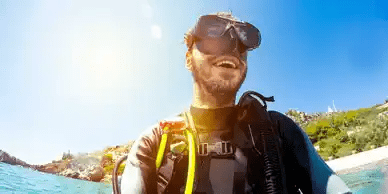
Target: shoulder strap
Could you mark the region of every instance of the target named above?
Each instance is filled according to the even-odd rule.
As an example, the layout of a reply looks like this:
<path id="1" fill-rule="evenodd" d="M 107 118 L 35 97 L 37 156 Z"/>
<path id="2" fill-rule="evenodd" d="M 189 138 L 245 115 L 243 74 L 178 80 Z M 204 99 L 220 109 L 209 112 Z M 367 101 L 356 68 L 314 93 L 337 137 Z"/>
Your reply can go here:
<path id="1" fill-rule="evenodd" d="M 181 155 L 175 156 L 170 152 L 166 154 L 165 161 L 161 167 L 157 170 L 157 193 L 160 194 L 164 193 L 169 190 L 168 189 L 169 185 L 171 184 L 171 180 L 176 167 L 177 162 L 183 157 Z"/>
<path id="2" fill-rule="evenodd" d="M 240 108 L 239 117 L 240 121 L 248 125 L 249 132 L 247 132 L 251 137 L 254 149 L 264 161 L 265 189 L 266 193 L 287 193 L 285 178 L 285 171 L 283 163 L 283 159 L 281 149 L 281 142 L 277 126 L 275 127 L 267 110 L 266 101 L 274 101 L 273 96 L 268 98 L 254 91 L 249 91 L 244 93 L 240 99 L 238 104 Z M 257 99 L 253 96 L 259 97 Z"/>

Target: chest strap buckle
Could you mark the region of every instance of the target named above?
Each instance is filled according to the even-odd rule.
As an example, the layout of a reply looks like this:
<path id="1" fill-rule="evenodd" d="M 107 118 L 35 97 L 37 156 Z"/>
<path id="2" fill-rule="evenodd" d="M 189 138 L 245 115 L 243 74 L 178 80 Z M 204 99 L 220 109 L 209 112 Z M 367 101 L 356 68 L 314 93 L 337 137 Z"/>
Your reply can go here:
<path id="1" fill-rule="evenodd" d="M 232 145 L 230 141 L 220 141 L 222 142 L 211 143 L 213 144 L 205 143 L 200 143 L 198 147 L 198 155 L 201 156 L 205 156 L 209 155 L 209 153 L 213 152 L 220 156 L 224 156 L 233 154 L 233 150 Z"/>

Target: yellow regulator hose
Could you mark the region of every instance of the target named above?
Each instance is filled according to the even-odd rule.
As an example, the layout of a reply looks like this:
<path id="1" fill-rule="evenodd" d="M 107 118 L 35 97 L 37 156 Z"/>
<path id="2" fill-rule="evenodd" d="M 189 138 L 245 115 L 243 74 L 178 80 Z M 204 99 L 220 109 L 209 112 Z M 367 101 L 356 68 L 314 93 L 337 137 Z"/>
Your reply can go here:
<path id="1" fill-rule="evenodd" d="M 161 165 L 163 158 L 164 153 L 167 141 L 167 135 L 168 134 L 164 133 L 161 138 L 161 141 L 160 146 L 158 151 L 157 156 L 155 163 L 156 163 L 156 168 L 158 169 Z M 164 127 L 164 129 L 162 130 L 167 131 L 168 129 L 168 127 Z"/>
<path id="2" fill-rule="evenodd" d="M 196 134 L 195 126 L 192 123 L 191 126 L 193 126 L 193 129 L 186 129 L 185 132 L 186 137 L 188 141 L 189 146 L 188 155 L 188 171 L 185 190 L 185 194 L 192 194 L 195 176 L 196 158 L 196 146 L 195 135 L 192 133 Z M 160 167 L 162 162 L 165 149 L 167 143 L 168 135 L 167 133 L 164 133 L 161 138 L 161 141 L 155 162 L 157 170 Z M 185 120 L 187 125 L 185 126 L 190 126 L 189 122 L 188 121 L 188 116 L 185 112 Z M 169 129 L 166 125 L 163 129 L 164 132 L 168 131 Z"/>
<path id="3" fill-rule="evenodd" d="M 186 186 L 185 190 L 185 194 L 192 194 L 194 181 L 195 174 L 196 158 L 195 142 L 193 134 L 188 130 L 186 130 L 186 135 L 188 140 L 189 148 L 189 152 L 188 172 Z"/>

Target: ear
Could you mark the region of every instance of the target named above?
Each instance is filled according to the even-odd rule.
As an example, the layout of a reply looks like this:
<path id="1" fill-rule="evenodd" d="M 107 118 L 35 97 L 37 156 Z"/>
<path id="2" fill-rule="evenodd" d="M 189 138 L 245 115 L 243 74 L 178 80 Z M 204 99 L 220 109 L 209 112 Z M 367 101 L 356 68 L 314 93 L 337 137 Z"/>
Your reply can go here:
<path id="1" fill-rule="evenodd" d="M 192 50 L 188 50 L 186 53 L 186 65 L 185 63 L 186 68 L 190 71 L 192 71 Z"/>

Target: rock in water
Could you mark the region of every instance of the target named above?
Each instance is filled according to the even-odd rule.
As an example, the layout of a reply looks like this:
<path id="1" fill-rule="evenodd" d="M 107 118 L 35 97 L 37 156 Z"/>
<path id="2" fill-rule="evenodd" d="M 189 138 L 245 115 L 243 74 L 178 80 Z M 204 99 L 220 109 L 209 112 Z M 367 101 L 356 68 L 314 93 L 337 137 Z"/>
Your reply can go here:
<path id="1" fill-rule="evenodd" d="M 95 168 L 91 173 L 89 177 L 90 179 L 90 181 L 99 182 L 104 178 L 104 171 L 102 167 L 99 166 Z"/>

